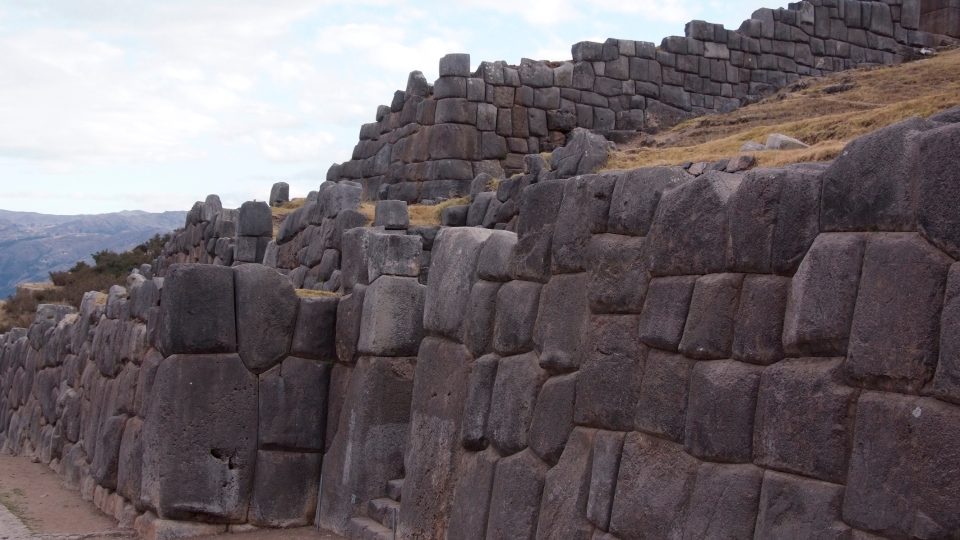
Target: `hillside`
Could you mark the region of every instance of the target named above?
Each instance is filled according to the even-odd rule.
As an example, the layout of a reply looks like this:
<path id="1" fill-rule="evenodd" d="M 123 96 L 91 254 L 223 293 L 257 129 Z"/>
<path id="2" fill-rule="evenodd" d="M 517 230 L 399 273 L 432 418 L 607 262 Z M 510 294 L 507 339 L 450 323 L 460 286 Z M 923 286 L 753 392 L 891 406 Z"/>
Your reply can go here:
<path id="1" fill-rule="evenodd" d="M 60 271 L 71 267 L 79 260 L 91 261 L 90 255 L 101 250 L 124 251 L 138 245 L 156 234 L 164 234 L 182 225 L 187 212 L 174 212 L 152 213 L 133 211 L 94 215 L 79 215 L 65 216 L 0 210 L 0 298 L 13 293 L 16 284 L 25 281 L 46 281 L 50 271 Z"/>
<path id="2" fill-rule="evenodd" d="M 894 66 L 865 68 L 837 73 L 826 77 L 804 79 L 757 103 L 746 106 L 729 113 L 698 117 L 656 134 L 643 136 L 631 143 L 618 145 L 607 166 L 610 170 L 717 160 L 736 155 L 743 144 L 749 141 L 763 142 L 770 133 L 783 133 L 811 145 L 810 149 L 755 153 L 759 165 L 765 166 L 834 159 L 849 141 L 861 135 L 912 116 L 924 117 L 960 104 L 960 50 L 952 50 L 931 58 Z"/>

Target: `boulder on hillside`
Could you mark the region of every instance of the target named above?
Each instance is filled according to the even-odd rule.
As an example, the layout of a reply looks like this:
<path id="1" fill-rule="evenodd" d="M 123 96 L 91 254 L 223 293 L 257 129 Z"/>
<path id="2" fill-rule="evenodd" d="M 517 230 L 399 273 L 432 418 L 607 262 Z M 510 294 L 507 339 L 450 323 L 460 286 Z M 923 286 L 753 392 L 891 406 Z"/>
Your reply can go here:
<path id="1" fill-rule="evenodd" d="M 797 139 L 778 133 L 769 135 L 764 146 L 768 150 L 787 150 L 808 148 L 808 145 Z"/>
<path id="2" fill-rule="evenodd" d="M 551 160 L 552 168 L 556 171 L 558 179 L 596 172 L 606 163 L 610 151 L 614 145 L 602 136 L 581 128 L 576 128 L 569 134 L 567 144 L 553 152 Z"/>

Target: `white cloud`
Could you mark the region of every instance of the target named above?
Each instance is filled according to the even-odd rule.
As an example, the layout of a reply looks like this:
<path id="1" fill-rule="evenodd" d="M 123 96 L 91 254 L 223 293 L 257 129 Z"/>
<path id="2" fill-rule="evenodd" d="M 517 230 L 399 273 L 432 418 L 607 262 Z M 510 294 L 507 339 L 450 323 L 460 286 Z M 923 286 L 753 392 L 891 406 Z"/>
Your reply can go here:
<path id="1" fill-rule="evenodd" d="M 272 131 L 265 131 L 259 135 L 259 146 L 264 155 L 270 160 L 286 162 L 298 162 L 315 160 L 321 157 L 326 146 L 332 144 L 336 138 L 331 134 L 322 132 L 316 133 L 283 135 Z"/>

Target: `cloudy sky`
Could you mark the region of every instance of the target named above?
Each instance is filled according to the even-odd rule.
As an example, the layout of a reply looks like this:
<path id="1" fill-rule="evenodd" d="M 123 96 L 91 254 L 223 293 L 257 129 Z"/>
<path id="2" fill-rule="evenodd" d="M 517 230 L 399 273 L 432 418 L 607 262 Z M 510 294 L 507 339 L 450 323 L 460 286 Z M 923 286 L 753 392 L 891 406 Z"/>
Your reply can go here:
<path id="1" fill-rule="evenodd" d="M 1 209 L 73 214 L 131 210 L 184 210 L 208 193 L 220 193 L 225 205 L 234 207 L 246 200 L 267 198 L 272 181 L 288 181 L 293 196 L 302 196 L 321 183 L 330 164 L 348 159 L 362 123 L 372 121 L 377 105 L 390 103 L 394 90 L 405 87 L 408 72 L 421 69 L 429 80 L 436 79 L 438 58 L 449 52 L 470 52 L 474 69 L 481 60 L 568 59 L 573 42 L 614 37 L 658 42 L 666 35 L 682 35 L 685 21 L 700 18 L 735 28 L 757 7 L 779 7 L 763 0 L 462 0 L 437 2 L 394 0 L 172 0 L 141 2 L 130 0 L 0 0 L 0 205 Z"/>

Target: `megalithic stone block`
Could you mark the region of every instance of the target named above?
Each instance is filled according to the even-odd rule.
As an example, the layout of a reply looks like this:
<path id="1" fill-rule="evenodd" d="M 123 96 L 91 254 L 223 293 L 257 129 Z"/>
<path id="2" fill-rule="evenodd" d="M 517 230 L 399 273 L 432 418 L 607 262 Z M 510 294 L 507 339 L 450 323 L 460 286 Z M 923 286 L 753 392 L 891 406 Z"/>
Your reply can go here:
<path id="1" fill-rule="evenodd" d="M 299 357 L 320 360 L 332 361 L 336 360 L 336 331 L 338 306 L 340 298 L 336 296 L 327 296 L 323 297 L 299 297 L 299 308 L 291 348 L 291 354 Z"/>
<path id="2" fill-rule="evenodd" d="M 249 522 L 255 526 L 270 527 L 286 527 L 305 526 L 312 523 L 316 509 L 321 468 L 322 454 L 317 453 L 267 451 L 261 450 L 257 454 L 257 462 L 253 493 L 250 506 Z"/>
<path id="3" fill-rule="evenodd" d="M 289 201 L 289 184 L 285 182 L 276 182 L 271 188 L 269 203 L 272 206 L 279 206 Z"/>
<path id="4" fill-rule="evenodd" d="M 289 353 L 296 322 L 299 300 L 289 280 L 274 269 L 257 264 L 237 266 L 235 273 L 238 351 L 248 369 L 256 373 L 260 373 L 269 369 Z"/>
<path id="5" fill-rule="evenodd" d="M 426 289 L 415 277 L 381 276 L 368 287 L 365 291 L 358 346 L 359 354 L 387 356 L 411 356 L 416 354 L 423 336 L 423 308 Z"/>
<path id="6" fill-rule="evenodd" d="M 256 457 L 258 416 L 257 377 L 248 371 L 238 354 L 217 355 L 176 355 L 166 358 L 160 365 L 153 386 L 153 392 L 164 399 L 151 399 L 142 433 L 143 453 L 141 502 L 162 518 L 190 520 L 201 513 L 208 522 L 239 523 L 245 521 L 253 483 Z"/>
<path id="7" fill-rule="evenodd" d="M 196 264 L 174 264 L 170 269 L 165 279 L 161 297 L 161 306 L 160 350 L 166 355 L 236 352 L 237 341 L 234 294 L 234 273 L 231 268 Z"/>
<path id="8" fill-rule="evenodd" d="M 331 367 L 330 363 L 288 356 L 280 365 L 261 375 L 259 383 L 259 428 L 258 435 L 260 448 L 283 449 L 312 452 L 324 451 L 328 389 Z"/>
<path id="9" fill-rule="evenodd" d="M 272 236 L 273 227 L 272 222 L 272 213 L 268 204 L 261 201 L 247 201 L 241 205 L 238 216 L 237 231 L 237 236 Z"/>

